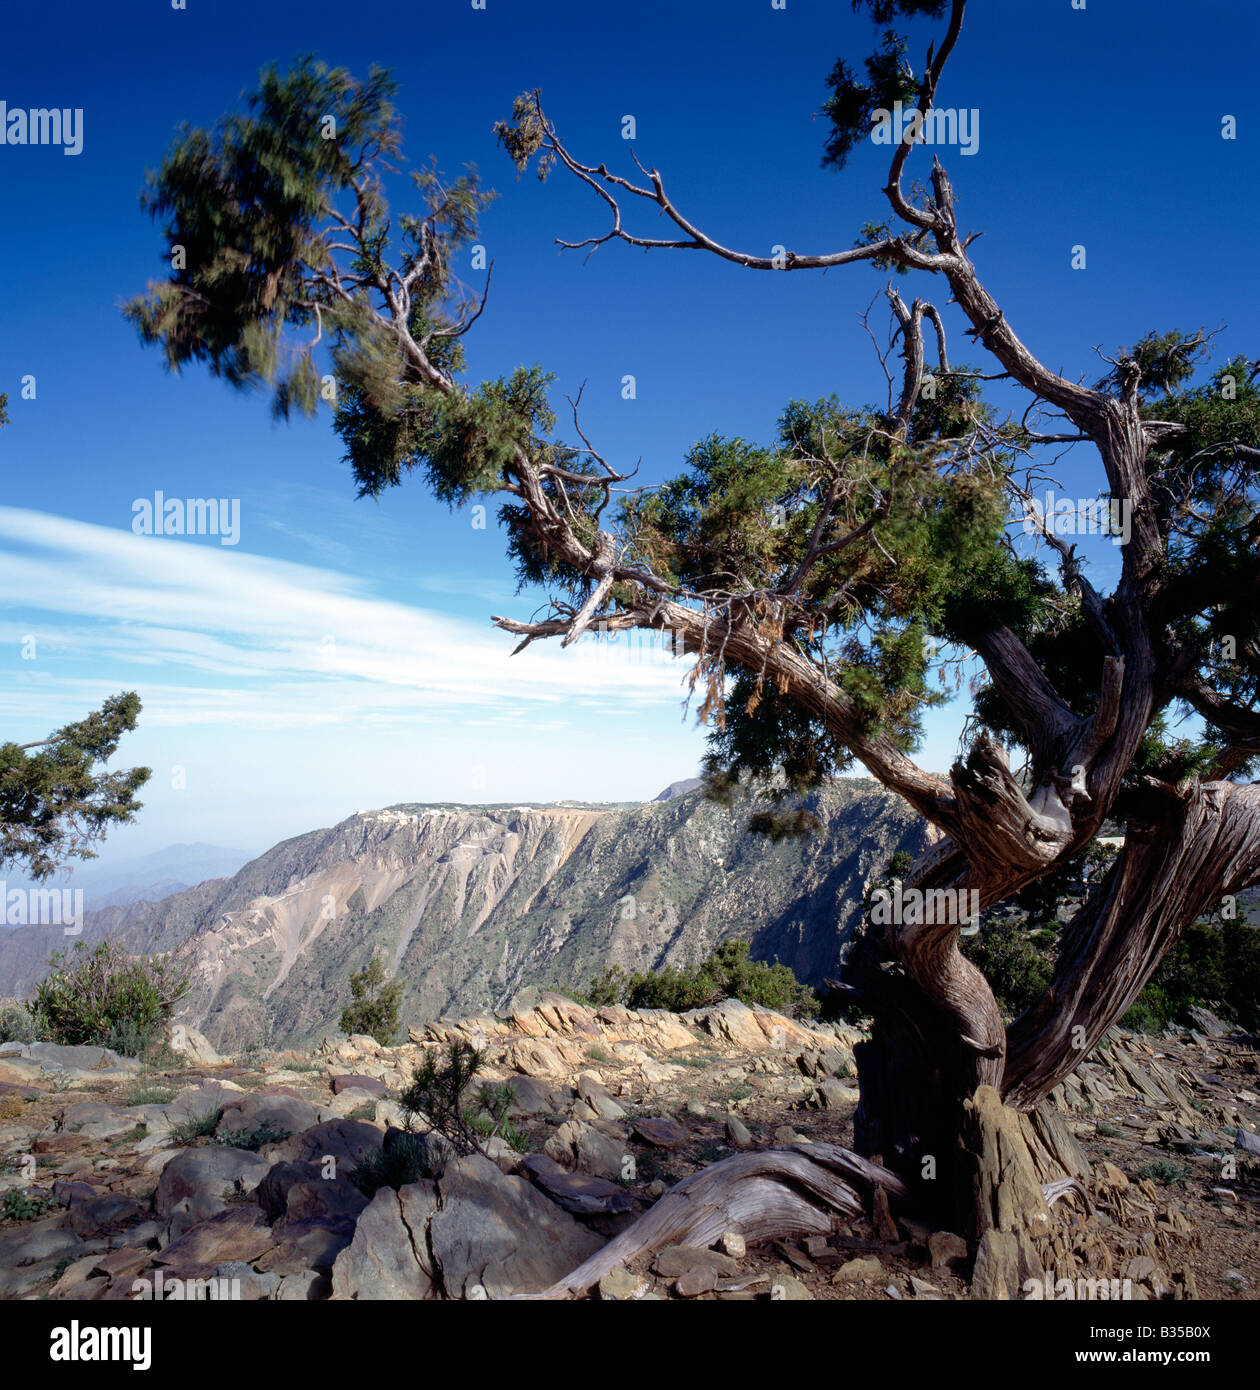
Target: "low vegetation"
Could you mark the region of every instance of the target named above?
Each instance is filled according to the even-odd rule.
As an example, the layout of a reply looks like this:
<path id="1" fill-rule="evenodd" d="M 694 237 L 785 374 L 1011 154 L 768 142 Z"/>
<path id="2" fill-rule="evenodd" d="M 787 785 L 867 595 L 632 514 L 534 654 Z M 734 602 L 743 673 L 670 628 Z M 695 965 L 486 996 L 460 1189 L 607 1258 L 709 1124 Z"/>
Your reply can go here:
<path id="1" fill-rule="evenodd" d="M 131 958 L 118 945 L 107 939 L 90 948 L 80 941 L 72 950 L 52 954 L 50 971 L 26 1006 L 39 1037 L 60 1044 L 95 1044 L 112 1048 L 128 1056 L 139 1057 L 160 1044 L 175 1006 L 189 990 L 189 974 L 186 960 L 178 953 Z"/>
<path id="2" fill-rule="evenodd" d="M 681 1012 L 733 998 L 750 1005 L 760 1005 L 800 1018 L 816 1017 L 820 1004 L 812 990 L 800 983 L 787 965 L 749 960 L 749 944 L 743 940 L 723 942 L 705 961 L 687 968 L 666 967 L 658 971 L 628 973 L 616 964 L 595 977 L 579 1001 L 593 1006 L 622 1005 L 631 1008 L 660 1008 Z"/>
<path id="3" fill-rule="evenodd" d="M 406 1127 L 409 1131 L 419 1124 L 435 1129 L 462 1154 L 484 1152 L 483 1143 L 494 1137 L 502 1137 L 508 1113 L 517 1092 L 511 1084 L 482 1083 L 469 1104 L 464 1097 L 484 1063 L 484 1053 L 466 1041 L 451 1039 L 443 1053 L 429 1052 L 414 1071 L 411 1083 L 399 1096 L 399 1103 L 406 1117 Z"/>

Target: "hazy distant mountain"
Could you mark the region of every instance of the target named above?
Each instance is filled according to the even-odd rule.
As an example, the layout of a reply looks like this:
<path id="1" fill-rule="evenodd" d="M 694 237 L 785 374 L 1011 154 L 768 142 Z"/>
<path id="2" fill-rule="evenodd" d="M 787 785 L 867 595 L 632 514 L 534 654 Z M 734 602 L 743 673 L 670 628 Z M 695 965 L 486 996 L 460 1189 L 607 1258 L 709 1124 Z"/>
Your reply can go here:
<path id="1" fill-rule="evenodd" d="M 673 782 L 653 799 L 657 802 L 668 801 L 697 789 L 702 785 L 702 779 L 693 777 Z"/>
<path id="2" fill-rule="evenodd" d="M 87 913 L 83 940 L 113 934 L 134 954 L 166 948 L 195 937 L 198 962 L 187 1017 L 218 1045 L 232 1048 L 260 1038 L 296 1046 L 335 1032 L 351 973 L 381 952 L 404 981 L 403 1022 L 496 1008 L 553 984 L 580 986 L 611 962 L 633 969 L 695 962 L 729 936 L 749 939 L 756 958 L 782 960 L 809 982 L 835 971 L 839 946 L 858 918 L 865 883 L 899 847 L 916 853 L 927 846 L 927 825 L 902 802 L 871 781 L 841 780 L 812 800 L 823 829 L 810 838 L 779 840 L 746 832 L 748 808 L 718 806 L 695 791 L 633 807 L 571 803 L 529 807 L 413 804 L 357 813 L 338 825 L 284 841 L 227 879 L 212 880 L 156 903 L 136 902 Z M 58 927 L 18 927 L 0 934 L 0 995 L 26 994 L 41 977 L 48 952 L 66 945 Z"/>
<path id="3" fill-rule="evenodd" d="M 82 889 L 86 908 L 99 909 L 144 900 L 155 902 L 209 879 L 228 877 L 237 872 L 252 856 L 251 852 L 204 843 L 172 845 L 146 855 L 102 862 L 96 860 L 82 861 L 44 885 Z M 6 887 L 24 889 L 31 886 L 27 880 L 9 874 Z"/>

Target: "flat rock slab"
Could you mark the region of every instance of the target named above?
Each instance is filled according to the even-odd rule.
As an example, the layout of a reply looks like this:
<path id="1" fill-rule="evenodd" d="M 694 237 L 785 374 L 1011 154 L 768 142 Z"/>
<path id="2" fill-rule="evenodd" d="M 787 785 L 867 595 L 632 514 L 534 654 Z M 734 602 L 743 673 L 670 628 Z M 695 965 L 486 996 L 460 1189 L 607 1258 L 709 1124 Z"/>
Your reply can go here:
<path id="1" fill-rule="evenodd" d="M 619 1214 L 633 1210 L 632 1196 L 616 1183 L 605 1179 L 567 1171 L 546 1154 L 528 1154 L 521 1162 L 520 1167 L 548 1198 L 567 1211 L 578 1216 Z"/>
<path id="2" fill-rule="evenodd" d="M 350 1088 L 360 1090 L 378 1098 L 386 1097 L 387 1089 L 383 1081 L 378 1078 L 357 1074 L 346 1073 L 332 1076 L 331 1088 L 335 1096 Z"/>
<path id="3" fill-rule="evenodd" d="M 674 1121 L 663 1118 L 646 1118 L 635 1121 L 632 1127 L 632 1134 L 645 1143 L 654 1147 L 673 1149 L 681 1147 L 687 1143 L 689 1138 L 687 1131 Z"/>
<path id="4" fill-rule="evenodd" d="M 154 1264 L 166 1266 L 206 1264 L 213 1266 L 236 1260 L 254 1261 L 275 1244 L 271 1228 L 267 1226 L 259 1209 L 251 1206 L 237 1206 L 224 1211 L 194 1226 L 153 1257 Z"/>
<path id="5" fill-rule="evenodd" d="M 72 1105 L 62 1112 L 61 1127 L 63 1131 L 93 1139 L 110 1138 L 136 1129 L 139 1122 L 132 1111 L 105 1103 L 86 1102 Z"/>

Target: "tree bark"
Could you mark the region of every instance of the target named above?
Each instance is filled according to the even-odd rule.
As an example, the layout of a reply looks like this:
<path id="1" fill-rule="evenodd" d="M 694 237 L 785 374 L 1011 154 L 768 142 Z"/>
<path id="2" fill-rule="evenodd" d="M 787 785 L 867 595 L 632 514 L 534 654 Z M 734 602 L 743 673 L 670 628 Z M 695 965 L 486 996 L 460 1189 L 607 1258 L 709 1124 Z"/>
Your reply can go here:
<path id="1" fill-rule="evenodd" d="M 1260 871 L 1260 786 L 1219 782 L 1161 789 L 1157 806 L 1144 825 L 1130 820 L 1125 846 L 1116 864 L 1065 930 L 1053 980 L 1042 996 L 1009 1027 L 1002 1093 L 1008 1105 L 1029 1111 L 1090 1052 L 1110 1026 L 1130 1007 L 1165 953 L 1192 922 L 1253 880 Z"/>

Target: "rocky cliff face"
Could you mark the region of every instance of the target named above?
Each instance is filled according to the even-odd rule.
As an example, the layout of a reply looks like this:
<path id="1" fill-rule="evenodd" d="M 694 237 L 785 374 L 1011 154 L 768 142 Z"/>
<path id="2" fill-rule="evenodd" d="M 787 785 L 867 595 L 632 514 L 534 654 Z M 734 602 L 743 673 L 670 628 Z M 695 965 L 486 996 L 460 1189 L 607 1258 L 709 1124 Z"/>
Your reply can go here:
<path id="1" fill-rule="evenodd" d="M 336 826 L 281 843 L 230 878 L 211 881 L 155 904 L 139 903 L 87 913 L 83 940 L 116 934 L 130 952 L 161 950 L 195 937 L 195 984 L 185 1016 L 220 1047 L 307 1043 L 335 1030 L 350 974 L 381 952 L 405 982 L 403 1022 L 528 1002 L 549 985 L 580 987 L 607 964 L 639 969 L 696 962 L 727 937 L 748 939 L 757 958 L 782 961 L 811 983 L 836 969 L 838 948 L 856 921 L 866 881 L 897 848 L 916 853 L 926 845 L 926 827 L 910 810 L 871 781 L 840 782 L 816 800 L 822 830 L 807 840 L 772 841 L 746 832 L 747 810 L 708 803 L 696 791 L 637 807 L 404 806 L 358 813 Z M 25 994 L 34 986 L 50 951 L 67 944 L 59 928 L 25 927 L 0 937 L 0 994 Z"/>

